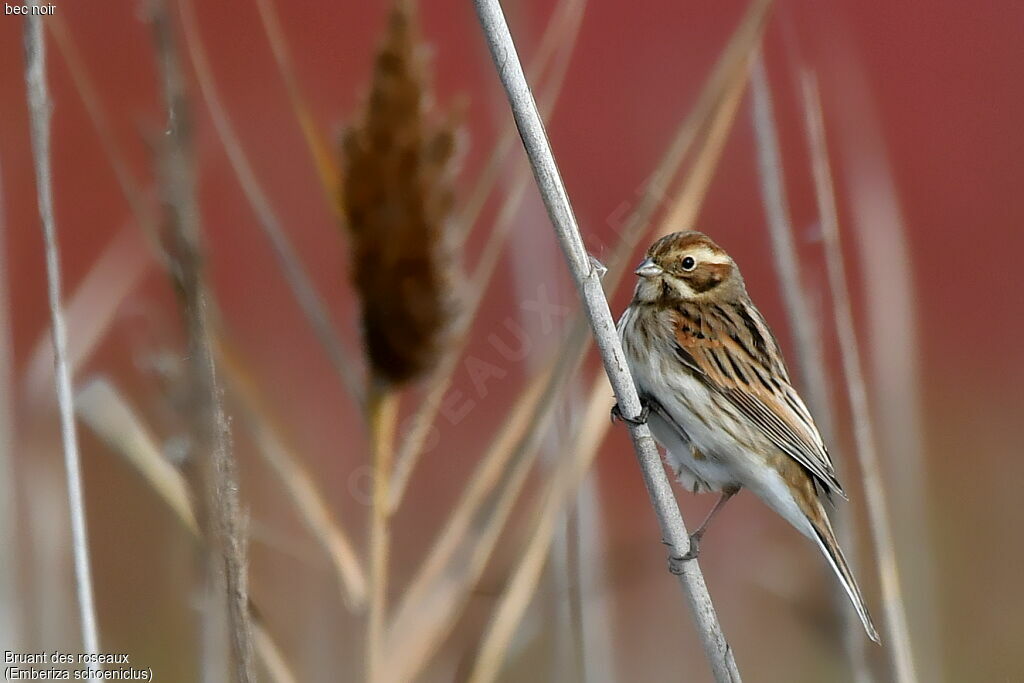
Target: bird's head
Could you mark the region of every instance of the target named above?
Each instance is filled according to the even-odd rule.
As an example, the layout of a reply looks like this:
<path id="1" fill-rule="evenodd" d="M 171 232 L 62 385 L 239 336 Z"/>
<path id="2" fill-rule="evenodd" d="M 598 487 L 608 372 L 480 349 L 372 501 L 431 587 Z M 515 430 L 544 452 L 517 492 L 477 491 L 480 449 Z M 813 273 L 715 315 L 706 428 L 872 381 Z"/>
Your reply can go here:
<path id="1" fill-rule="evenodd" d="M 639 279 L 636 290 L 636 298 L 646 303 L 679 301 L 704 302 L 727 302 L 743 296 L 745 292 L 742 278 L 736 265 L 730 256 L 706 235 L 696 231 L 686 231 L 671 234 L 658 240 L 647 250 L 646 259 L 634 270 Z"/>

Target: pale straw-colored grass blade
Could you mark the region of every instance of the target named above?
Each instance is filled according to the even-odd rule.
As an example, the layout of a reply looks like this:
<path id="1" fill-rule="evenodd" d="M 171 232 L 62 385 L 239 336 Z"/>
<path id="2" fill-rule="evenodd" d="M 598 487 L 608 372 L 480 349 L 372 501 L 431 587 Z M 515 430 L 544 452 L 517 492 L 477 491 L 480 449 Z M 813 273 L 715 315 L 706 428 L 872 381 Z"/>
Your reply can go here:
<path id="1" fill-rule="evenodd" d="M 514 181 L 506 196 L 465 290 L 467 294 L 453 340 L 439 366 L 430 378 L 425 396 L 409 422 L 409 429 L 398 450 L 391 488 L 390 507 L 393 513 L 400 504 L 441 406 L 469 337 L 473 322 L 499 263 L 503 249 L 529 182 L 529 170 L 524 161 L 516 166 Z M 586 0 L 562 0 L 545 32 L 534 64 L 536 73 L 544 73 L 552 59 L 551 74 L 542 90 L 539 101 L 546 116 L 550 114 L 556 103 L 578 35 Z M 502 163 L 511 147 L 513 132 L 509 129 L 498 143 L 464 207 L 455 220 L 456 241 L 464 240 L 471 225 L 478 219 L 480 209 L 493 187 Z M 553 53 L 555 45 L 562 45 L 561 53 Z"/>
<path id="2" fill-rule="evenodd" d="M 382 675 L 389 649 L 385 649 L 385 639 L 388 602 L 389 566 L 391 531 L 388 516 L 388 491 L 394 456 L 393 440 L 397 421 L 399 395 L 391 386 L 376 385 L 371 387 L 368 394 L 367 411 L 373 473 L 372 505 L 370 513 L 369 551 L 367 561 L 368 591 L 367 595 L 368 607 L 365 679 L 371 683 L 383 683 L 393 679 Z"/>
<path id="3" fill-rule="evenodd" d="M 298 456 L 281 435 L 273 415 L 261 401 L 254 379 L 246 373 L 237 354 L 226 353 L 219 334 L 216 340 L 219 360 L 225 363 L 225 378 L 245 415 L 259 417 L 245 423 L 255 428 L 259 451 L 282 481 L 286 492 L 312 533 L 324 546 L 335 567 L 343 593 L 352 608 L 358 609 L 365 598 L 365 578 L 346 531 L 331 518 L 329 509 Z M 82 363 L 105 335 L 121 302 L 128 296 L 155 261 L 147 253 L 147 246 L 136 231 L 122 229 L 112 241 L 76 290 L 66 308 L 70 324 L 77 331 L 70 348 L 73 369 Z M 132 212 L 147 236 L 155 239 L 154 219 L 142 198 L 147 195 L 127 168 L 123 153 L 111 131 L 108 118 L 70 31 L 58 15 L 46 22 L 72 75 L 74 85 L 88 112 Z M 47 339 L 41 339 L 33 352 L 27 371 L 29 395 L 39 395 L 52 373 L 52 347 Z"/>
<path id="4" fill-rule="evenodd" d="M 170 508 L 189 532 L 193 535 L 198 535 L 199 531 L 186 483 L 183 476 L 165 457 L 155 437 L 116 388 L 105 377 L 95 377 L 83 382 L 76 396 L 76 407 L 79 418 L 87 425 L 115 452 L 121 454 Z"/>
<path id="5" fill-rule="evenodd" d="M 99 436 L 113 452 L 121 456 L 142 478 L 158 497 L 166 503 L 174 516 L 198 543 L 199 530 L 186 481 L 180 472 L 168 462 L 158 446 L 156 438 L 121 392 L 106 377 L 94 377 L 85 381 L 76 396 L 76 410 L 79 418 Z M 253 636 L 256 650 L 275 683 L 294 683 L 295 679 L 280 650 L 259 619 L 253 618 Z"/>
<path id="6" fill-rule="evenodd" d="M 848 399 L 853 420 L 856 449 L 863 479 L 871 536 L 877 561 L 883 600 L 885 648 L 890 658 L 894 680 L 904 683 L 918 681 L 892 529 L 891 515 L 886 494 L 887 484 L 880 465 L 877 442 L 869 402 L 869 397 L 861 361 L 856 323 L 854 319 L 847 275 L 844 263 L 838 216 L 821 104 L 815 77 L 810 72 L 802 72 L 801 83 L 806 126 L 811 150 L 813 175 L 824 244 L 829 283 L 834 303 L 834 314 Z"/>
<path id="7" fill-rule="evenodd" d="M 606 376 L 600 375 L 590 393 L 580 430 L 570 441 L 576 444 L 568 486 L 564 486 L 561 494 L 553 493 L 558 483 L 552 484 L 537 526 L 530 535 L 530 545 L 515 570 L 514 577 L 493 619 L 474 669 L 474 680 L 491 680 L 497 675 L 502 653 L 508 648 L 515 628 L 522 616 L 531 594 L 535 591 L 544 554 L 550 546 L 554 531 L 549 518 L 558 513 L 565 501 L 556 502 L 558 495 L 571 495 L 583 473 L 575 470 L 588 467 L 611 425 L 607 417 L 613 402 Z M 673 231 L 689 229 L 697 215 L 733 124 L 746 83 L 747 69 L 740 64 L 735 71 L 728 87 L 715 104 L 710 123 L 692 164 L 658 228 L 656 237 Z"/>
<path id="8" fill-rule="evenodd" d="M 536 51 L 531 60 L 528 71 L 532 79 L 539 84 L 547 83 L 537 87 L 540 94 L 538 102 L 545 117 L 549 116 L 557 100 L 569 62 L 575 47 L 587 0 L 560 0 L 557 5 L 542 35 Z M 492 149 L 489 159 L 473 187 L 463 202 L 456 218 L 455 239 L 459 242 L 463 242 L 475 225 L 481 211 L 500 177 L 500 172 L 516 140 L 515 130 L 506 127 Z M 550 68 L 552 74 L 545 75 Z"/>
<path id="9" fill-rule="evenodd" d="M 60 252 L 56 225 L 51 158 L 51 122 L 53 107 L 47 79 L 46 62 L 46 48 L 41 17 L 32 13 L 26 20 L 24 33 L 25 47 L 25 78 L 37 199 L 46 259 L 46 275 L 55 367 L 54 377 L 59 413 L 70 516 L 72 547 L 83 651 L 95 657 L 100 649 L 90 563 L 85 501 L 81 471 L 81 460 L 74 417 L 72 377 L 68 355 L 68 335 L 62 300 Z M 98 674 L 103 670 L 100 665 L 91 663 L 87 666 L 90 674 Z"/>
<path id="10" fill-rule="evenodd" d="M 237 180 L 253 210 L 260 226 L 272 248 L 286 282 L 347 391 L 360 407 L 364 401 L 363 389 L 357 374 L 360 363 L 355 359 L 359 357 L 344 344 L 330 315 L 327 305 L 317 291 L 268 196 L 261 185 L 220 96 L 205 47 L 202 41 L 193 3 L 189 0 L 180 0 L 183 35 L 196 75 L 200 91 Z"/>
<path id="11" fill-rule="evenodd" d="M 469 679 L 473 683 L 483 683 L 496 680 L 502 662 L 520 621 L 536 589 L 557 528 L 558 519 L 565 512 L 582 480 L 596 457 L 609 424 L 608 415 L 614 401 L 606 376 L 601 375 L 596 379 L 590 392 L 586 410 L 571 441 L 575 445 L 569 456 L 562 460 L 548 476 L 548 484 L 536 509 L 527 544 L 521 554 L 483 636 L 479 652 Z"/>
<path id="12" fill-rule="evenodd" d="M 776 273 L 779 280 L 783 303 L 796 345 L 799 350 L 797 363 L 801 381 L 810 395 L 812 405 L 824 405 L 828 399 L 823 393 L 828 381 L 824 378 L 824 363 L 814 360 L 814 351 L 818 349 L 812 315 L 800 279 L 799 260 L 782 170 L 782 162 L 772 104 L 772 94 L 763 58 L 759 55 L 753 66 L 752 81 L 752 114 L 757 145 L 758 164 L 762 199 L 766 215 Z"/>
<path id="13" fill-rule="evenodd" d="M 914 274 L 916 254 L 905 219 L 897 181 L 873 90 L 861 64 L 850 58 L 834 65 L 828 79 L 821 82 L 822 96 L 829 90 L 840 90 L 829 109 L 830 137 L 837 153 L 833 160 L 843 184 L 836 199 L 845 205 L 850 239 L 855 254 L 863 306 L 861 324 L 866 380 L 873 390 L 870 404 L 879 445 L 885 455 L 882 464 L 889 490 L 899 493 L 887 500 L 893 511 L 892 526 L 899 564 L 908 581 L 902 585 L 914 644 L 914 664 L 920 678 L 931 683 L 942 683 L 945 677 L 942 661 L 955 644 L 945 642 L 938 576 L 945 548 L 932 526 L 930 510 L 940 502 L 930 499 L 928 486 L 931 481 L 923 419 L 924 374 L 922 367 L 922 314 L 918 307 L 926 291 L 920 290 Z"/>
<path id="14" fill-rule="evenodd" d="M 545 411 L 535 419 L 536 403 L 560 385 L 549 365 L 548 370 L 533 379 L 510 412 L 510 418 L 482 459 L 442 532 L 411 584 L 396 613 L 389 642 L 394 647 L 417 649 L 409 643 L 415 634 L 424 658 L 437 647 L 450 624 L 439 625 L 442 620 L 430 618 L 443 613 L 434 605 L 447 603 L 443 600 L 427 602 L 444 584 L 450 601 L 462 600 L 477 580 L 472 571 L 461 574 L 466 585 L 445 581 L 445 567 L 454 572 L 461 569 L 457 553 L 481 506 L 497 484 L 517 442 L 523 438 L 525 429 L 538 430 Z M 620 280 L 630 255 L 662 200 L 670 194 L 669 185 L 698 133 L 709 125 L 709 121 L 735 118 L 735 110 L 727 117 L 727 94 L 733 91 L 746 70 L 749 57 L 761 34 L 767 2 L 754 2 L 702 91 L 699 101 L 707 103 L 688 115 L 680 126 L 657 169 L 648 179 L 640 200 L 629 218 L 609 261 L 613 266 L 605 277 L 605 283 L 612 288 Z M 563 363 L 570 358 L 582 358 L 590 340 L 581 321 L 575 324 L 557 354 Z M 721 151 L 722 135 L 715 135 L 702 142 L 701 158 L 713 158 Z M 704 194 L 692 191 L 676 193 L 692 205 Z M 714 164 L 702 163 L 698 167 L 710 171 Z M 710 146 L 719 152 L 702 151 Z M 477 539 L 483 545 L 487 545 L 487 539 Z M 597 432 L 603 436 L 606 426 Z"/>
<path id="15" fill-rule="evenodd" d="M 362 565 L 349 534 L 335 517 L 317 485 L 315 478 L 287 438 L 283 427 L 274 415 L 258 385 L 255 375 L 249 370 L 240 354 L 225 341 L 225 334 L 222 329 L 215 339 L 215 348 L 225 384 L 227 400 L 234 405 L 240 425 L 251 433 L 260 455 L 280 480 L 285 492 L 309 531 L 325 549 L 333 565 L 344 600 L 349 609 L 358 612 L 364 608 L 366 597 L 366 578 Z"/>
<path id="16" fill-rule="evenodd" d="M 484 568 L 517 495 L 534 460 L 535 450 L 528 447 L 532 434 L 538 434 L 537 421 L 547 422 L 551 416 L 550 404 L 557 377 L 564 376 L 565 371 L 552 362 L 545 370 L 535 375 L 509 412 L 507 419 L 470 477 L 441 532 L 404 594 L 390 626 L 387 641 L 389 650 L 400 654 L 392 659 L 387 670 L 389 680 L 400 681 L 412 679 L 440 645 L 452 626 Z M 493 491 L 504 481 L 502 492 L 496 496 Z"/>
<path id="17" fill-rule="evenodd" d="M 135 289 L 154 263 L 143 237 L 137 230 L 120 229 L 92 265 L 71 296 L 64 304 L 64 315 L 69 327 L 75 334 L 68 340 L 67 361 L 72 373 L 87 360 L 106 336 L 122 303 Z M 54 346 L 48 335 L 40 338 L 34 346 L 25 371 L 26 390 L 31 405 L 39 405 L 46 395 L 46 388 L 54 379 Z"/>
<path id="18" fill-rule="evenodd" d="M 200 549 L 208 598 L 201 628 L 206 644 L 219 641 L 219 619 L 225 614 L 230 652 L 230 668 L 236 683 L 249 683 L 255 679 L 248 593 L 247 540 L 232 439 L 224 407 L 212 341 L 211 305 L 204 271 L 202 219 L 196 189 L 190 102 L 171 13 L 163 0 L 154 0 L 148 8 L 166 115 L 166 133 L 160 140 L 157 168 L 160 189 L 168 272 L 180 306 L 187 347 L 183 387 L 189 392 L 185 414 L 191 433 L 191 453 L 184 466 L 197 497 L 197 518 L 205 540 Z M 204 667 L 203 676 L 211 681 L 223 673 L 215 661 L 221 650 L 219 644 L 205 649 L 203 659 L 214 666 Z"/>
<path id="19" fill-rule="evenodd" d="M 130 169 L 121 151 L 113 128 L 102 104 L 83 57 L 78 48 L 64 18 L 58 13 L 53 13 L 45 23 L 72 78 L 73 85 L 81 100 L 119 185 L 120 190 L 149 238 L 156 244 L 156 228 L 150 208 L 141 189 L 141 185 Z"/>
<path id="20" fill-rule="evenodd" d="M 754 68 L 754 92 L 752 112 L 758 150 L 762 197 L 766 212 L 776 272 L 790 327 L 793 333 L 798 371 L 811 408 L 819 426 L 843 472 L 843 464 L 833 438 L 835 421 L 828 383 L 828 373 L 820 340 L 823 326 L 815 313 L 807 292 L 800 282 L 800 262 L 785 189 L 783 165 L 772 107 L 772 93 L 763 59 L 759 58 Z M 842 616 L 844 647 L 855 681 L 866 683 L 871 680 L 870 668 L 866 659 L 867 640 L 859 619 L 847 606 L 849 600 L 840 586 L 832 589 L 833 601 Z M 853 567 L 857 566 L 857 540 L 852 528 L 851 514 L 838 509 L 833 515 L 847 558 Z"/>
<path id="21" fill-rule="evenodd" d="M 262 24 L 288 95 L 289 101 L 315 166 L 328 203 L 337 219 L 341 217 L 337 196 L 340 170 L 333 154 L 333 145 L 328 144 L 315 122 L 311 111 L 299 85 L 286 36 L 279 19 L 273 0 L 256 0 L 256 4 Z"/>
<path id="22" fill-rule="evenodd" d="M 4 190 L 3 166 L 0 162 L 0 545 L 10 557 L 20 557 L 20 543 L 15 520 L 19 518 L 16 491 L 17 482 L 14 455 L 17 438 L 13 398 L 16 394 L 13 363 L 12 330 L 12 312 L 9 280 L 10 272 L 7 261 L 8 228 Z M 18 596 L 18 565 L 14 561 L 0 564 L 0 604 L 7 606 L 0 611 L 0 642 L 9 643 L 14 650 L 21 646 L 20 614 L 22 603 Z"/>

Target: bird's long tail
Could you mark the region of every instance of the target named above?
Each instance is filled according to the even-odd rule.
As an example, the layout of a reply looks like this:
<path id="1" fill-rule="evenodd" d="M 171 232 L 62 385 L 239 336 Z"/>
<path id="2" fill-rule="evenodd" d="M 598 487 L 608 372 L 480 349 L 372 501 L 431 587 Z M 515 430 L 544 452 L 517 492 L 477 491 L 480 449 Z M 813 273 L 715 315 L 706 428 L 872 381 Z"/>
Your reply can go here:
<path id="1" fill-rule="evenodd" d="M 816 540 L 821 550 L 828 560 L 849 597 L 870 639 L 879 644 L 881 640 L 866 606 L 859 587 L 836 539 L 830 523 L 823 509 L 819 509 L 819 520 L 809 519 Z"/>

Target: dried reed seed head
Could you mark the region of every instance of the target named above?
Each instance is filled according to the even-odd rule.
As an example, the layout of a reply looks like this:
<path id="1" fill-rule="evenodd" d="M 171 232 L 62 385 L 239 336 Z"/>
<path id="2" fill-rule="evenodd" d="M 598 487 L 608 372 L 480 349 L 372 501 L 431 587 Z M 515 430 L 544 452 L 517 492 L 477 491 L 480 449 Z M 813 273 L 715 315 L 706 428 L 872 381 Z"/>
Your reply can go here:
<path id="1" fill-rule="evenodd" d="M 419 44 L 412 3 L 398 0 L 392 9 L 386 34 L 376 58 L 373 80 L 362 122 L 345 132 L 342 142 L 343 179 L 340 189 L 340 202 L 352 243 L 353 279 L 360 298 L 365 349 L 374 378 L 398 385 L 418 378 L 435 364 L 453 316 L 452 285 L 454 271 L 451 251 L 445 242 L 453 201 L 451 181 L 456 130 L 451 122 L 431 126 L 426 117 L 430 98 L 424 58 Z"/>

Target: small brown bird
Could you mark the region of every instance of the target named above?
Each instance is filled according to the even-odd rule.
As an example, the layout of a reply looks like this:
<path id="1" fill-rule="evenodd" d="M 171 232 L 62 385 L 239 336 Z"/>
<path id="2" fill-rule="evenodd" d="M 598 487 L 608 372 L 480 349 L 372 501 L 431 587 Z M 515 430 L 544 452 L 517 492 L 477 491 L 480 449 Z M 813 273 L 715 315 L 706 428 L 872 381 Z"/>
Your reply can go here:
<path id="1" fill-rule="evenodd" d="M 777 341 L 748 295 L 742 276 L 732 258 L 706 235 L 693 231 L 668 235 L 652 245 L 636 272 L 639 277 L 633 300 L 618 322 L 618 331 L 653 435 L 663 447 L 679 481 L 694 493 L 712 491 L 723 494 L 706 519 L 691 536 L 691 551 L 680 560 L 696 558 L 699 542 L 712 518 L 739 489 L 748 488 L 804 535 L 815 541 L 833 568 L 872 640 L 880 641 L 854 577 L 837 542 L 822 501 L 835 493 L 845 498 L 823 441 L 807 408 L 791 384 Z"/>

